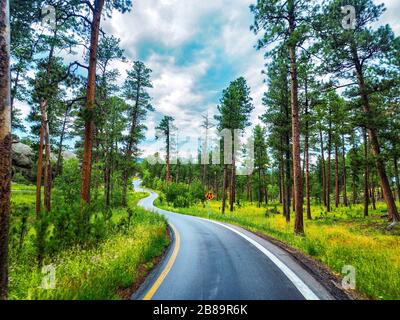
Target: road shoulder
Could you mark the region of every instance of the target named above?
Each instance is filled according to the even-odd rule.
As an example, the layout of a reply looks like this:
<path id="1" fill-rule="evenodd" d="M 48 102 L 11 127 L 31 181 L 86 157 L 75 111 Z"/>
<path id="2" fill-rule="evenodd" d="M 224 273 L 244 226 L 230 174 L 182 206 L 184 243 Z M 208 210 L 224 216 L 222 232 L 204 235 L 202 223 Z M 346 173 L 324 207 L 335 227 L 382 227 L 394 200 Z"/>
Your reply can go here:
<path id="1" fill-rule="evenodd" d="M 252 239 L 274 254 L 280 260 L 287 266 L 317 294 L 322 300 L 354 300 L 359 298 L 354 293 L 342 289 L 341 284 L 341 279 L 330 271 L 326 266 L 283 242 L 274 238 L 259 232 L 255 232 L 236 225 L 217 221 L 220 223 L 228 226 L 244 234 Z"/>
<path id="2" fill-rule="evenodd" d="M 173 230 L 168 223 L 168 233 L 170 237 L 170 244 L 165 250 L 157 265 L 151 270 L 142 282 L 138 287 L 136 291 L 131 295 L 130 300 L 143 300 L 147 294 L 159 277 L 163 271 L 167 266 L 167 265 L 170 260 L 174 250 L 176 243 L 176 236 Z"/>

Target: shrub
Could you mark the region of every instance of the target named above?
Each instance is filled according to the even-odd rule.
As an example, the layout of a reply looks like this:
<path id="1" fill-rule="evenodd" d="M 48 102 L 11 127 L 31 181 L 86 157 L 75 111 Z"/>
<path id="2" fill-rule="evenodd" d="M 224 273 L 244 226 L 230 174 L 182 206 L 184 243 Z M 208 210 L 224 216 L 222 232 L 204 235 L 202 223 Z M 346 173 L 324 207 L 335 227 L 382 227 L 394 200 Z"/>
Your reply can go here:
<path id="1" fill-rule="evenodd" d="M 17 171 L 16 171 L 13 176 L 12 179 L 13 182 L 20 184 L 28 185 L 32 183 L 25 177 L 24 176 L 21 172 Z"/>
<path id="2" fill-rule="evenodd" d="M 173 204 L 174 207 L 176 208 L 181 207 L 186 208 L 190 206 L 190 202 L 188 197 L 183 197 L 185 196 L 178 195 L 176 199 L 174 199 Z"/>
<path id="3" fill-rule="evenodd" d="M 188 193 L 189 193 L 188 187 L 184 184 L 180 183 L 171 183 L 167 185 L 167 186 L 164 190 L 165 195 L 167 203 L 173 203 L 177 200 L 178 196 L 184 197 L 188 197 Z"/>
<path id="4" fill-rule="evenodd" d="M 200 202 L 198 201 L 204 202 L 205 198 L 205 190 L 203 186 L 199 180 L 196 180 L 191 184 L 190 189 L 190 201 L 193 203 Z"/>

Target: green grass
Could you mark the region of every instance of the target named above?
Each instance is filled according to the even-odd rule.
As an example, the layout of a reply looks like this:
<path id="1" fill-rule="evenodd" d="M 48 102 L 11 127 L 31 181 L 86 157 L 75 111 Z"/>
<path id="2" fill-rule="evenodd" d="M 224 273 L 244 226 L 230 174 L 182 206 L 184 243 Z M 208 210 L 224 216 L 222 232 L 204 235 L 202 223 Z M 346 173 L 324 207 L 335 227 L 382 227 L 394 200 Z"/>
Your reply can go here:
<path id="1" fill-rule="evenodd" d="M 121 290 L 132 287 L 140 278 L 139 270 L 151 268 L 151 259 L 160 255 L 169 243 L 169 239 L 166 232 L 166 220 L 161 216 L 137 207 L 137 202 L 142 198 L 146 197 L 148 193 L 135 193 L 130 190 L 128 198 L 128 207 L 132 214 L 130 228 L 125 227 L 128 212 L 126 208 L 112 208 L 112 220 L 114 227 L 125 221 L 124 227 L 110 229 L 106 238 L 93 245 L 83 247 L 75 246 L 46 257 L 43 264 L 55 267 L 55 289 L 40 289 L 44 274 L 35 266 L 36 252 L 35 242 L 36 232 L 34 226 L 34 215 L 35 194 L 25 193 L 12 193 L 12 207 L 17 215 L 21 215 L 21 211 L 27 210 L 29 225 L 22 252 L 17 252 L 14 246 L 11 252 L 10 279 L 10 299 L 110 299 L 121 299 Z"/>
<path id="2" fill-rule="evenodd" d="M 140 200 L 150 195 L 146 192 L 131 192 L 128 201 L 128 205 L 131 206 L 136 206 L 139 201 Z"/>
<path id="3" fill-rule="evenodd" d="M 387 220 L 380 217 L 386 206 L 382 202 L 377 203 L 377 210 L 372 210 L 369 218 L 364 218 L 362 205 L 355 205 L 350 208 L 342 207 L 336 208 L 330 213 L 326 213 L 324 208 L 315 205 L 311 208 L 314 220 L 310 221 L 305 220 L 305 237 L 295 236 L 293 232 L 293 215 L 289 225 L 281 214 L 265 213 L 275 208 L 282 213 L 282 207 L 278 204 L 260 208 L 249 203 L 244 203 L 231 214 L 228 209 L 224 216 L 220 212 L 221 202 L 212 201 L 210 218 L 240 225 L 253 231 L 257 231 L 273 237 L 282 241 L 317 259 L 326 265 L 336 274 L 341 275 L 343 266 L 348 265 L 354 266 L 356 271 L 356 290 L 364 297 L 374 299 L 400 299 L 400 243 L 399 230 L 389 232 L 384 230 L 388 224 Z M 189 208 L 173 208 L 157 199 L 156 205 L 168 210 L 196 216 L 207 217 L 208 213 L 207 206 L 203 207 L 201 203 Z"/>
<path id="4" fill-rule="evenodd" d="M 13 203 L 15 205 L 21 205 L 23 204 L 34 208 L 36 196 L 35 193 L 23 193 L 17 192 L 15 193 L 11 193 L 11 208 L 13 207 Z"/>
<path id="5" fill-rule="evenodd" d="M 45 264 L 54 266 L 56 271 L 55 289 L 43 289 L 39 288 L 43 278 L 41 270 L 33 269 L 21 265 L 12 267 L 10 277 L 10 299 L 65 299 L 70 300 L 77 299 L 81 300 L 100 299 L 120 299 L 119 291 L 132 286 L 139 278 L 138 268 L 149 261 L 154 257 L 160 255 L 168 244 L 169 240 L 166 234 L 166 221 L 160 216 L 137 208 L 134 220 L 135 225 L 130 230 L 128 234 L 117 234 L 112 236 L 95 248 L 86 250 L 76 247 L 61 253 L 55 257 L 47 260 Z"/>
<path id="6" fill-rule="evenodd" d="M 20 191 L 20 190 L 29 191 L 34 191 L 36 190 L 36 186 L 34 185 L 29 185 L 14 183 L 12 183 L 11 188 L 11 190 Z M 43 191 L 43 186 L 42 189 Z"/>

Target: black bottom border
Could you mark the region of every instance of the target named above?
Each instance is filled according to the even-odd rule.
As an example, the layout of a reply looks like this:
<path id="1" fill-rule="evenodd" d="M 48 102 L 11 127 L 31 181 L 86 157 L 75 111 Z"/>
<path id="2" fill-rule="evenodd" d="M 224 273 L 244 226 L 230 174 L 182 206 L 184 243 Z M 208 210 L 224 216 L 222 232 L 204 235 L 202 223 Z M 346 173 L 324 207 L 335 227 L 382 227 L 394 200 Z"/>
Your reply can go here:
<path id="1" fill-rule="evenodd" d="M 100 317 L 110 316 L 114 318 L 120 314 L 129 319 L 260 319 L 272 319 L 282 317 L 295 317 L 304 316 L 308 319 L 328 316 L 333 317 L 348 318 L 351 313 L 359 316 L 360 312 L 369 314 L 396 311 L 400 306 L 399 301 L 0 301 L 0 315 L 11 314 L 13 319 L 20 314 L 37 315 L 44 319 L 49 318 L 53 319 L 61 316 L 74 320 L 77 316 Z M 1 319 L 12 319 L 7 317 L 0 316 Z"/>

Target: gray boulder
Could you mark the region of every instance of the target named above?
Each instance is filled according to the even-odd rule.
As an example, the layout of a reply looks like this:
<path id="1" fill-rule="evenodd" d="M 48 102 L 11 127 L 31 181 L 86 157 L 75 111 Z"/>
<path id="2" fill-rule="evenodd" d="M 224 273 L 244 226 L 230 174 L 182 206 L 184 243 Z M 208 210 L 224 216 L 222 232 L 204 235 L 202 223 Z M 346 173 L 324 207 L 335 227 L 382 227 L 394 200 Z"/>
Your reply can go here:
<path id="1" fill-rule="evenodd" d="M 17 167 L 18 168 L 28 169 L 32 169 L 34 163 L 33 162 L 34 153 L 30 146 L 24 144 L 19 142 L 17 142 L 12 144 L 12 160 L 13 166 Z"/>

